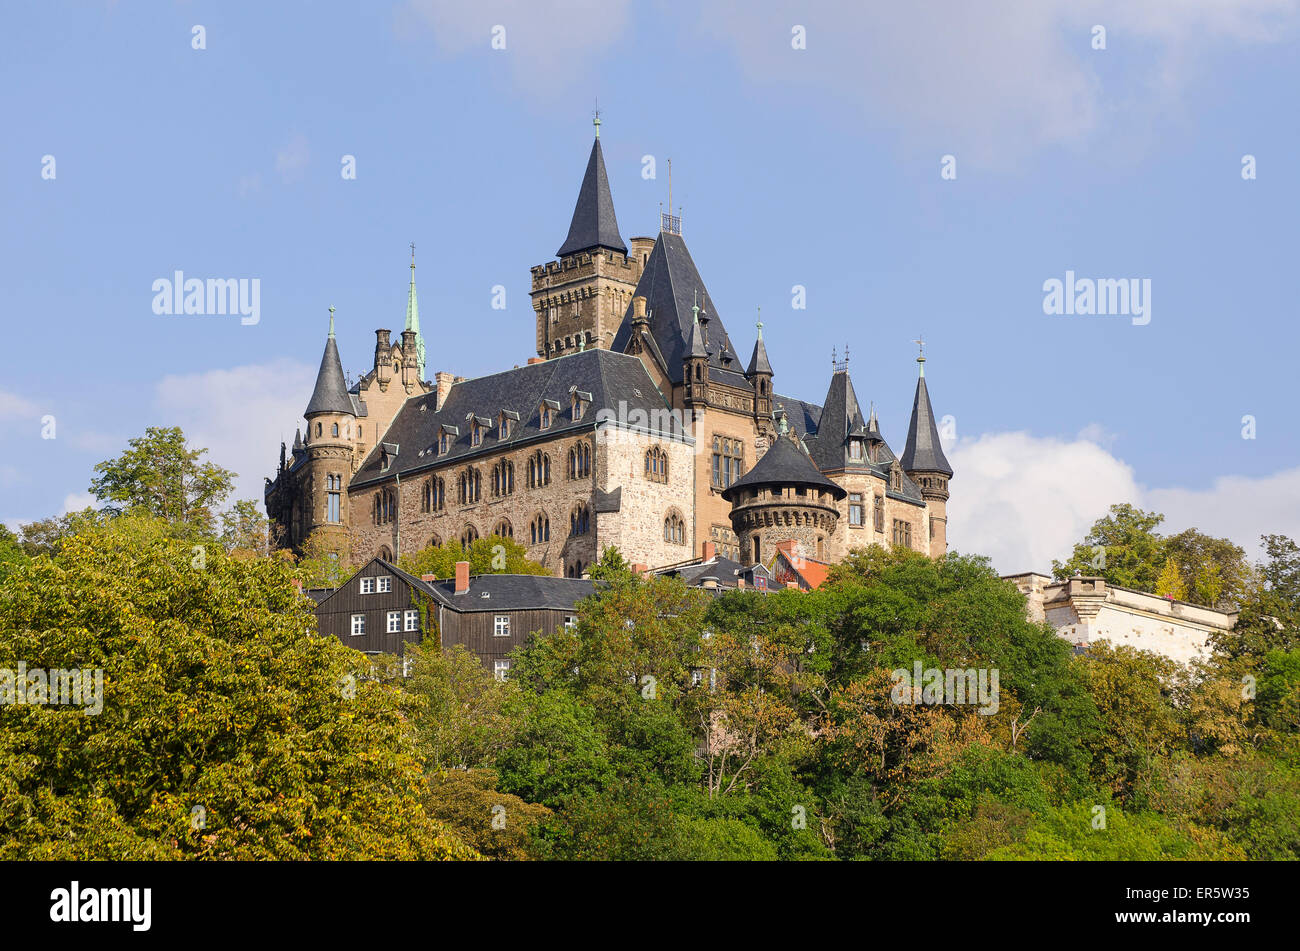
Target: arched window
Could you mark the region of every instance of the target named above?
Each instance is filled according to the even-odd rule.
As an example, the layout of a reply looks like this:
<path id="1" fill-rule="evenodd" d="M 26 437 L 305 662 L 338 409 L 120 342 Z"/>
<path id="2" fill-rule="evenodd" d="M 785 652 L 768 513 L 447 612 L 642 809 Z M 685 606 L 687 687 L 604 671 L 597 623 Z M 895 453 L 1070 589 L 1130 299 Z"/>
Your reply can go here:
<path id="1" fill-rule="evenodd" d="M 390 524 L 396 516 L 397 510 L 396 497 L 392 489 L 385 489 L 377 493 L 374 499 L 373 517 L 375 524 Z"/>
<path id="2" fill-rule="evenodd" d="M 473 525 L 467 525 L 460 535 L 460 539 L 461 546 L 465 549 L 469 549 L 472 544 L 479 539 L 479 534 Z"/>
<path id="3" fill-rule="evenodd" d="M 507 519 L 503 519 L 497 523 L 493 531 L 493 535 L 497 537 L 513 539 L 513 529 L 511 524 Z"/>
<path id="4" fill-rule="evenodd" d="M 472 504 L 481 500 L 481 474 L 477 469 L 471 468 L 462 472 L 459 478 L 459 500 L 461 504 Z"/>
<path id="5" fill-rule="evenodd" d="M 586 505 L 581 503 L 575 507 L 571 513 L 571 535 L 578 536 L 586 534 L 590 526 L 590 520 L 589 511 Z"/>
<path id="6" fill-rule="evenodd" d="M 528 487 L 535 488 L 550 484 L 551 466 L 549 456 L 538 450 L 528 461 Z"/>
<path id="7" fill-rule="evenodd" d="M 385 545 L 380 548 L 377 554 L 380 559 L 391 562 L 392 558 L 391 550 Z"/>
<path id="8" fill-rule="evenodd" d="M 437 548 L 442 546 L 443 542 L 440 536 L 434 533 L 430 538 L 427 547 Z"/>
<path id="9" fill-rule="evenodd" d="M 508 460 L 500 460 L 492 469 L 492 491 L 494 496 L 505 496 L 514 492 L 514 464 Z"/>
<path id="10" fill-rule="evenodd" d="M 316 434 L 319 438 L 322 434 L 322 424 L 318 422 L 316 425 Z"/>
<path id="11" fill-rule="evenodd" d="M 340 432 L 339 425 L 336 421 L 332 426 L 332 437 L 338 437 Z"/>
<path id="12" fill-rule="evenodd" d="M 530 523 L 530 544 L 535 545 L 550 541 L 549 518 L 543 513 L 538 513 Z"/>
<path id="13" fill-rule="evenodd" d="M 431 477 L 425 481 L 422 491 L 422 512 L 434 512 L 443 511 L 445 504 L 445 483 L 441 477 Z"/>
<path id="14" fill-rule="evenodd" d="M 668 482 L 668 458 L 666 453 L 661 447 L 655 446 L 649 449 L 645 456 L 645 477 L 652 481 L 664 483 Z"/>
<path id="15" fill-rule="evenodd" d="M 568 455 L 568 479 L 575 479 L 588 478 L 590 474 L 591 458 L 591 449 L 588 443 L 582 442 L 570 449 Z"/>
<path id="16" fill-rule="evenodd" d="M 566 567 L 566 576 L 572 578 L 581 578 L 583 571 L 583 564 L 580 559 Z"/>
<path id="17" fill-rule="evenodd" d="M 677 511 L 673 510 L 669 512 L 664 521 L 663 534 L 665 542 L 678 545 L 686 545 L 686 528 L 684 520 Z"/>

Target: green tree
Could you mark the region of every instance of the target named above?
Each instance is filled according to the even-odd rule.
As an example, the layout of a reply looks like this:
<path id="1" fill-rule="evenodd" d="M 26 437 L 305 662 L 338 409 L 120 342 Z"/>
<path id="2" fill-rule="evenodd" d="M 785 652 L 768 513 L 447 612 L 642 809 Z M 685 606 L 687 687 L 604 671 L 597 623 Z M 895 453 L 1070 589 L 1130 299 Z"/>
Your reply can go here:
<path id="1" fill-rule="evenodd" d="M 87 508 L 78 512 L 74 512 L 20 525 L 21 546 L 28 556 L 53 555 L 57 552 L 65 540 L 82 530 L 102 524 L 112 517 L 108 513 L 99 511 L 92 508 Z"/>
<path id="2" fill-rule="evenodd" d="M 221 514 L 222 531 L 221 540 L 227 551 L 231 553 L 239 552 L 245 557 L 263 557 L 269 555 L 271 548 L 271 535 L 269 519 L 254 500 L 238 500 L 232 507 Z"/>
<path id="3" fill-rule="evenodd" d="M 1109 514 L 1096 521 L 1083 541 L 1075 546 L 1069 559 L 1063 563 L 1053 560 L 1053 573 L 1058 580 L 1075 574 L 1101 576 L 1110 584 L 1146 591 L 1153 590 L 1164 562 L 1164 542 L 1155 530 L 1165 520 L 1162 514 L 1144 511 L 1125 502 L 1110 506 Z"/>
<path id="4" fill-rule="evenodd" d="M 198 536 L 211 536 L 214 528 L 214 512 L 232 491 L 235 474 L 213 463 L 200 459 L 208 450 L 189 446 L 180 427 L 148 427 L 144 436 L 130 439 L 127 451 L 117 458 L 99 463 L 94 470 L 98 475 L 88 488 L 108 510 L 115 513 L 134 509 L 161 518 L 178 527 L 185 526 Z"/>
<path id="5" fill-rule="evenodd" d="M 1156 583 L 1154 593 L 1160 596 L 1181 601 L 1186 599 L 1188 593 L 1178 566 L 1172 554 L 1167 556 L 1164 565 Z"/>
<path id="6" fill-rule="evenodd" d="M 19 537 L 4 525 L 0 523 L 0 580 L 11 569 L 26 564 L 29 560 L 20 543 Z"/>
<path id="7" fill-rule="evenodd" d="M 528 559 L 526 548 L 512 539 L 493 536 L 475 540 L 467 551 L 455 538 L 441 546 L 429 546 L 417 552 L 401 555 L 398 567 L 416 576 L 431 574 L 443 579 L 454 577 L 456 562 L 469 561 L 471 574 L 489 574 L 493 573 L 547 575 L 551 573 L 546 567 Z"/>
<path id="8" fill-rule="evenodd" d="M 134 513 L 66 538 L 55 557 L 37 559 L 9 574 L 0 586 L 0 668 L 98 671 L 102 680 L 89 705 L 75 706 L 6 705 L 0 711 L 0 859 L 76 859 L 185 858 L 253 859 L 458 858 L 476 854 L 425 814 L 421 775 L 395 688 L 372 680 L 368 658 L 319 635 L 310 608 L 293 590 L 288 567 L 270 559 L 232 560 L 218 544 L 198 545 L 175 538 L 170 526 Z"/>

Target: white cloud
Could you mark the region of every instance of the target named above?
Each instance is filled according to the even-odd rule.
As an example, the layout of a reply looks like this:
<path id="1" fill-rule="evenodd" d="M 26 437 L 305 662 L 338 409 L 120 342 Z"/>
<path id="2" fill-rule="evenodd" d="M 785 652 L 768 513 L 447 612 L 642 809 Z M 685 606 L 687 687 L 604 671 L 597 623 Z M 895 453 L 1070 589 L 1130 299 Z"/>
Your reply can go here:
<path id="1" fill-rule="evenodd" d="M 1122 153 L 1132 153 L 1150 134 L 1150 122 L 1178 109 L 1190 84 L 1199 77 L 1204 51 L 1217 44 L 1247 45 L 1282 40 L 1296 28 L 1297 0 L 1001 0 L 976 4 L 967 0 L 915 0 L 905 3 L 853 4 L 772 0 L 707 0 L 702 17 L 703 27 L 734 48 L 738 64 L 755 83 L 808 86 L 838 103 L 846 102 L 900 135 L 907 147 L 934 152 L 937 175 L 939 154 L 953 153 L 981 165 L 1012 165 L 1026 151 L 1043 146 L 1074 145 L 1103 134 Z M 796 23 L 807 28 L 806 50 L 791 49 L 791 29 Z M 1107 50 L 1097 51 L 1091 46 L 1093 25 L 1107 28 Z"/>
<path id="2" fill-rule="evenodd" d="M 65 496 L 62 507 L 62 514 L 66 514 L 74 512 L 79 512 L 88 507 L 98 507 L 98 502 L 94 495 L 88 492 L 80 493 L 73 492 Z"/>
<path id="3" fill-rule="evenodd" d="M 0 391 L 0 423 L 31 421 L 35 424 L 41 414 L 36 405 L 27 399 L 11 393 Z"/>
<path id="4" fill-rule="evenodd" d="M 502 59 L 521 86 L 533 90 L 539 82 L 552 91 L 578 77 L 590 63 L 589 56 L 605 54 L 623 33 L 631 6 L 630 0 L 549 0 L 544 4 L 533 0 L 479 0 L 473 4 L 457 0 L 409 0 L 397 15 L 398 32 L 417 40 L 430 33 L 443 55 L 458 55 L 477 51 Z M 498 27 L 504 28 L 505 49 L 493 49 L 493 30 Z"/>
<path id="5" fill-rule="evenodd" d="M 1049 571 L 1052 558 L 1063 559 L 1112 504 L 1126 502 L 1166 515 L 1161 531 L 1169 535 L 1193 527 L 1212 535 L 1230 538 L 1252 557 L 1260 556 L 1259 535 L 1274 532 L 1300 539 L 1300 467 L 1261 477 L 1223 476 L 1204 489 L 1143 487 L 1135 478 L 1132 468 L 1095 440 L 1101 428 L 1090 426 L 1072 440 L 1036 437 L 1024 432 L 986 434 L 945 449 L 955 472 L 949 504 L 949 545 L 955 551 L 990 555 L 998 572 Z"/>
<path id="6" fill-rule="evenodd" d="M 283 181 L 287 183 L 297 180 L 309 162 L 310 154 L 307 139 L 302 135 L 296 132 L 285 145 L 277 152 L 275 166 Z M 249 183 L 246 175 L 239 183 L 241 197 L 248 193 L 246 187 Z M 260 187 L 260 176 L 256 176 L 255 186 Z"/>
<path id="7" fill-rule="evenodd" d="M 155 388 L 155 406 L 163 425 L 181 425 L 190 444 L 209 449 L 204 459 L 237 472 L 235 499 L 251 499 L 262 502 L 265 476 L 272 476 L 278 463 L 278 450 L 281 439 L 291 444 L 295 428 L 302 424 L 301 414 L 308 401 L 315 376 L 315 370 L 294 360 L 280 360 L 270 363 L 164 377 Z"/>

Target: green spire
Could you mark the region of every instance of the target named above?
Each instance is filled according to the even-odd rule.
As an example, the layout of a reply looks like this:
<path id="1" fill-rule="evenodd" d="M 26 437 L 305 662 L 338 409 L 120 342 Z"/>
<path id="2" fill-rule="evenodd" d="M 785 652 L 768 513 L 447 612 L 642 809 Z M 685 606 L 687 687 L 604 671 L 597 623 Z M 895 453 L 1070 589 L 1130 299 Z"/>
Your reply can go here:
<path id="1" fill-rule="evenodd" d="M 419 376 L 421 380 L 425 379 L 426 349 L 420 329 L 417 296 L 415 278 L 415 245 L 412 241 L 410 246 L 412 252 L 411 265 L 411 278 L 409 287 L 405 329 L 416 331 L 416 341 Z"/>

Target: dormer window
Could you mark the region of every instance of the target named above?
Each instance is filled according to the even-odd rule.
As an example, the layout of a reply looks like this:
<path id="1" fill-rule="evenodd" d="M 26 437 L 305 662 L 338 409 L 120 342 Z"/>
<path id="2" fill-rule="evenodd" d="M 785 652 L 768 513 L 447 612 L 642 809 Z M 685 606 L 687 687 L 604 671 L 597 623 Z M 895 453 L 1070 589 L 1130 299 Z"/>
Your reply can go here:
<path id="1" fill-rule="evenodd" d="M 476 423 L 472 425 L 471 436 L 471 444 L 476 447 L 482 444 L 482 428 Z"/>
<path id="2" fill-rule="evenodd" d="M 458 428 L 454 426 L 444 424 L 440 430 L 438 445 L 438 450 L 440 455 L 445 455 L 449 453 L 454 446 L 455 441 L 459 434 Z"/>
<path id="3" fill-rule="evenodd" d="M 849 458 L 853 461 L 861 461 L 863 458 L 863 450 L 862 441 L 856 437 L 849 440 Z"/>
<path id="4" fill-rule="evenodd" d="M 585 406 L 590 403 L 592 399 L 591 393 L 579 390 L 575 387 L 570 387 L 571 407 L 571 415 L 574 422 L 582 419 L 585 414 Z"/>
<path id="5" fill-rule="evenodd" d="M 559 409 L 559 402 L 552 400 L 544 400 L 539 407 L 539 423 L 540 429 L 545 430 L 551 427 L 554 420 L 555 414 Z"/>

